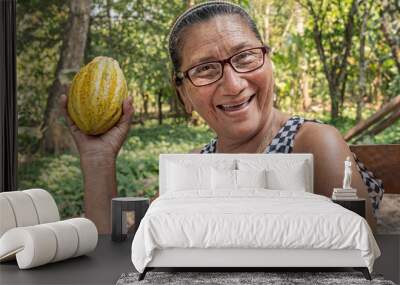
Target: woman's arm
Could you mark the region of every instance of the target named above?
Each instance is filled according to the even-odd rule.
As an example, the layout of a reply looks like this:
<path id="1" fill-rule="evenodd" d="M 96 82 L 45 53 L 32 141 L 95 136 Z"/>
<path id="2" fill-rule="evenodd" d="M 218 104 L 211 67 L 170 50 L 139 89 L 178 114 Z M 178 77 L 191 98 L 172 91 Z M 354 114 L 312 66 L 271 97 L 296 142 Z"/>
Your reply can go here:
<path id="1" fill-rule="evenodd" d="M 94 222 L 100 234 L 107 234 L 111 232 L 111 199 L 117 196 L 116 166 L 115 165 L 117 156 L 128 134 L 134 111 L 132 104 L 132 98 L 130 97 L 124 100 L 122 107 L 123 113 L 118 123 L 104 134 L 97 136 L 86 135 L 73 123 L 68 114 L 67 109 L 67 102 L 68 98 L 63 94 L 60 99 L 60 109 L 66 121 L 71 134 L 78 148 L 84 181 L 84 196 L 85 216 Z"/>
<path id="2" fill-rule="evenodd" d="M 372 206 L 368 194 L 367 188 L 362 179 L 361 175 L 357 169 L 355 161 L 349 147 L 338 130 L 332 126 L 315 123 L 305 123 L 300 129 L 295 139 L 293 152 L 300 153 L 312 153 L 314 157 L 314 193 L 331 197 L 333 188 L 342 188 L 344 169 L 344 162 L 348 156 L 351 158 L 352 166 L 352 175 L 351 186 L 357 189 L 357 195 L 362 198 L 366 198 L 366 218 L 371 228 L 374 230 L 376 226 L 376 220 L 372 213 Z"/>
<path id="3" fill-rule="evenodd" d="M 117 189 L 115 158 L 109 157 L 103 157 L 98 156 L 91 158 L 81 158 L 81 166 L 84 182 L 84 208 L 85 216 L 93 221 L 97 227 L 99 234 L 107 234 L 111 233 L 111 199 L 118 196 Z"/>

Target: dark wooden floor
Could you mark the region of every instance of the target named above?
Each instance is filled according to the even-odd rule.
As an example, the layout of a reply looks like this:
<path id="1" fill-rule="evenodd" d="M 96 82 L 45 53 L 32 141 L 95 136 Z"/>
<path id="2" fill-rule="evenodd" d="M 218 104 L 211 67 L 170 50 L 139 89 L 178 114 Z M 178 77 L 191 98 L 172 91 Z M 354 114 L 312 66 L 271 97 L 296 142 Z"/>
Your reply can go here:
<path id="1" fill-rule="evenodd" d="M 15 261 L 4 263 L 0 265 L 0 285 L 17 284 L 115 284 L 121 274 L 125 272 L 130 272 L 134 271 L 130 256 L 131 241 L 127 241 L 119 243 L 115 243 L 110 240 L 110 236 L 100 236 L 98 245 L 95 251 L 86 256 L 83 256 L 27 270 L 19 270 Z M 374 272 L 383 274 L 385 278 L 393 281 L 398 284 L 400 281 L 400 235 L 377 235 L 376 239 L 383 255 L 375 261 Z"/>
<path id="2" fill-rule="evenodd" d="M 391 280 L 397 284 L 400 284 L 400 235 L 376 235 L 375 237 L 381 251 L 381 257 L 377 259 L 374 265 L 374 272 L 380 273 L 384 275 L 385 279 Z"/>

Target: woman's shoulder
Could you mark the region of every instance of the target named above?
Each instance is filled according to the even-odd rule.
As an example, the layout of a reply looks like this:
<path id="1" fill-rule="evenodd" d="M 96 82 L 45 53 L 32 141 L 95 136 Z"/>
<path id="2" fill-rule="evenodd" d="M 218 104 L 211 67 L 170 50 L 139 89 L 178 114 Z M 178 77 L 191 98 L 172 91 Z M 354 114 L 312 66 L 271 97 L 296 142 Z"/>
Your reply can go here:
<path id="1" fill-rule="evenodd" d="M 305 120 L 302 127 L 299 131 L 299 135 L 302 134 L 306 136 L 313 136 L 317 135 L 317 136 L 321 135 L 322 136 L 330 135 L 338 136 L 342 139 L 342 136 L 337 128 L 335 128 L 335 127 L 317 120 Z"/>
<path id="2" fill-rule="evenodd" d="M 333 126 L 316 121 L 310 120 L 305 120 L 295 137 L 294 150 L 296 152 L 310 152 L 313 150 L 319 149 L 323 150 L 327 148 L 334 148 L 339 147 L 347 145 L 338 129 Z"/>

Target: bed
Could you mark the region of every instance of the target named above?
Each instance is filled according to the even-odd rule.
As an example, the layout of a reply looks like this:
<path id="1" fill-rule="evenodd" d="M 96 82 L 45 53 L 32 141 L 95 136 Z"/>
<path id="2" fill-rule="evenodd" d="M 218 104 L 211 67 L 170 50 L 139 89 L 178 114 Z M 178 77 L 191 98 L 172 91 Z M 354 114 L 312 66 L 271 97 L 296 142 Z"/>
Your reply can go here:
<path id="1" fill-rule="evenodd" d="M 273 267 L 351 267 L 362 271 L 366 279 L 370 279 L 374 261 L 380 256 L 380 251 L 366 220 L 360 216 L 332 202 L 329 198 L 319 195 L 313 194 L 313 158 L 311 154 L 161 154 L 159 160 L 159 186 L 160 196 L 153 202 L 142 220 L 132 243 L 132 262 L 140 274 L 139 279 L 143 279 L 147 271 L 160 267 L 233 267 L 238 268 Z"/>

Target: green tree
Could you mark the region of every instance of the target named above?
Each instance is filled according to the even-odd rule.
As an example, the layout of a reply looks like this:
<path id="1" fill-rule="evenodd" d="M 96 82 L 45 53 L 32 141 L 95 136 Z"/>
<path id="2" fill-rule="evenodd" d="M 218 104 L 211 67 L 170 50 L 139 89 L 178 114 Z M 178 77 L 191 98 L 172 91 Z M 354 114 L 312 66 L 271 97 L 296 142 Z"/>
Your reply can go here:
<path id="1" fill-rule="evenodd" d="M 336 120 L 339 116 L 339 108 L 343 101 L 346 88 L 348 61 L 351 52 L 354 30 L 354 23 L 358 8 L 359 0 L 343 1 L 310 1 L 312 0 L 302 1 L 298 2 L 310 13 L 313 29 L 313 36 L 318 54 L 320 58 L 325 76 L 328 82 L 328 86 L 331 103 L 331 119 Z"/>

